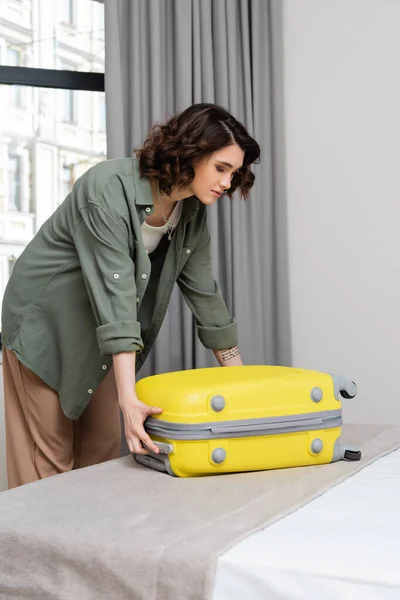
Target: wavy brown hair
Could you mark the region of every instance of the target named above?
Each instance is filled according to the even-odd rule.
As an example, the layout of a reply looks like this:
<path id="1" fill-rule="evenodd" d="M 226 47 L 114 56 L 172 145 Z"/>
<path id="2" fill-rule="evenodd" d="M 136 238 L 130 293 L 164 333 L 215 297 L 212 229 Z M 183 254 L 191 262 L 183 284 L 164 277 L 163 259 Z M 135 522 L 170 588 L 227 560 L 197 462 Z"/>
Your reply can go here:
<path id="1" fill-rule="evenodd" d="M 235 191 L 239 191 L 243 197 L 247 196 L 254 183 L 255 177 L 250 168 L 251 164 L 259 160 L 260 148 L 257 142 L 249 135 L 244 126 L 222 107 L 214 104 L 201 103 L 193 105 L 179 114 L 172 117 L 164 124 L 155 124 L 150 131 L 142 147 L 137 149 L 135 153 L 139 160 L 141 176 L 157 179 L 162 192 L 169 195 L 174 188 L 182 189 L 189 185 L 195 176 L 194 167 L 199 161 L 207 158 L 213 153 L 225 147 L 236 143 L 245 153 L 243 165 L 233 176 L 230 189 L 226 193 L 231 197 Z"/>

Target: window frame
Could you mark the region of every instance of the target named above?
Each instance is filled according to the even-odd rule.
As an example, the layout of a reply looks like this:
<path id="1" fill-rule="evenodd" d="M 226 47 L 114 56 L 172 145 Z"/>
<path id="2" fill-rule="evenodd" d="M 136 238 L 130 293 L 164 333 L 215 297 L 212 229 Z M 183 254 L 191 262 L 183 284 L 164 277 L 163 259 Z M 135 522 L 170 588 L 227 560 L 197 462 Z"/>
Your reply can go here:
<path id="1" fill-rule="evenodd" d="M 0 64 L 0 84 L 48 88 L 54 88 L 72 90 L 79 90 L 105 92 L 104 73 L 98 72 L 75 71 L 37 68 L 33 67 L 7 66 Z"/>

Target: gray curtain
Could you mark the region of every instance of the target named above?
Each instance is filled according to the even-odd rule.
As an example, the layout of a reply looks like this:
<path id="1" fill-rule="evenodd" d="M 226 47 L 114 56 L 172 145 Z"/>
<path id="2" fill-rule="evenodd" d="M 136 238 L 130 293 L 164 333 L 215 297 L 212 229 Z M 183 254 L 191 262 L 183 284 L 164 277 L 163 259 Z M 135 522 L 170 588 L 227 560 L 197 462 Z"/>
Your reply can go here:
<path id="1" fill-rule="evenodd" d="M 132 155 L 132 149 L 141 144 L 151 125 L 197 102 L 212 102 L 223 105 L 244 124 L 262 147 L 261 163 L 255 167 L 256 184 L 248 201 L 224 199 L 208 209 L 208 219 L 212 242 L 212 260 L 215 274 L 221 285 L 228 307 L 239 322 L 239 350 L 246 364 L 291 364 L 284 163 L 282 72 L 282 0 L 105 0 L 105 28 L 106 50 L 105 78 L 107 117 L 108 157 L 112 158 Z M 191 315 L 176 288 L 165 321 L 155 346 L 139 376 L 168 371 L 216 364 L 212 352 L 204 349 L 197 340 Z"/>

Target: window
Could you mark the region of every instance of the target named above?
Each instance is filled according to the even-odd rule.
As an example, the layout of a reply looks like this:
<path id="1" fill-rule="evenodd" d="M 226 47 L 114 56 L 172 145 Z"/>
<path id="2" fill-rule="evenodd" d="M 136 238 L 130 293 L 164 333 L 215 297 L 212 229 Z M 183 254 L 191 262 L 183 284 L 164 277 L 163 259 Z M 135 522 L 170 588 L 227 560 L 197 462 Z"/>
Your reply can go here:
<path id="1" fill-rule="evenodd" d="M 22 66 L 22 54 L 20 50 L 9 45 L 6 52 L 6 57 L 5 64 L 12 66 Z M 18 108 L 22 108 L 23 107 L 21 86 L 10 86 L 8 97 L 9 101 L 8 102 L 10 106 Z"/>
<path id="2" fill-rule="evenodd" d="M 63 105 L 62 103 L 63 110 L 63 114 L 62 112 L 64 122 L 73 123 L 75 120 L 74 91 L 72 90 L 63 90 Z"/>
<path id="3" fill-rule="evenodd" d="M 6 57 L 6 61 L 9 66 L 21 66 L 21 54 L 20 50 L 17 49 L 9 46 L 7 49 Z"/>
<path id="4" fill-rule="evenodd" d="M 62 202 L 70 192 L 73 184 L 73 167 L 70 165 L 63 165 L 62 168 L 61 178 L 60 195 L 60 202 Z"/>
<path id="5" fill-rule="evenodd" d="M 21 160 L 19 156 L 9 155 L 8 160 L 8 181 L 9 185 L 8 190 L 8 201 L 7 206 L 8 210 L 17 211 L 21 211 Z"/>
<path id="6" fill-rule="evenodd" d="M 72 25 L 75 23 L 75 19 L 74 0 L 61 0 L 62 4 L 62 21 L 67 24 Z"/>
<path id="7" fill-rule="evenodd" d="M 12 268 L 14 257 L 18 257 L 44 222 L 69 193 L 75 180 L 94 164 L 106 159 L 104 85 L 104 4 L 94 0 L 21 0 L 6 0 L 7 6 L 21 6 L 21 17 L 3 24 L 0 39 L 0 264 L 3 265 L 4 277 L 0 279 L 0 304 L 3 295 L 7 277 Z"/>

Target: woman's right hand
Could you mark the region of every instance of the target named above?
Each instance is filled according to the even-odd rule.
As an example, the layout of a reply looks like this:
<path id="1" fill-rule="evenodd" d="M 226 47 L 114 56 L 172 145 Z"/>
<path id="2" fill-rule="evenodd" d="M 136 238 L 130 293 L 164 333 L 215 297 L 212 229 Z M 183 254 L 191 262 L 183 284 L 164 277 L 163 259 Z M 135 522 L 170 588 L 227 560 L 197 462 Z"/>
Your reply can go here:
<path id="1" fill-rule="evenodd" d="M 148 454 L 149 452 L 143 447 L 142 443 L 144 443 L 148 449 L 155 453 L 159 453 L 159 450 L 145 430 L 143 424 L 147 417 L 160 414 L 163 412 L 161 408 L 148 406 L 142 402 L 134 395 L 132 397 L 124 399 L 120 399 L 120 405 L 124 419 L 125 433 L 127 442 L 130 452 L 134 452 L 138 454 Z"/>

